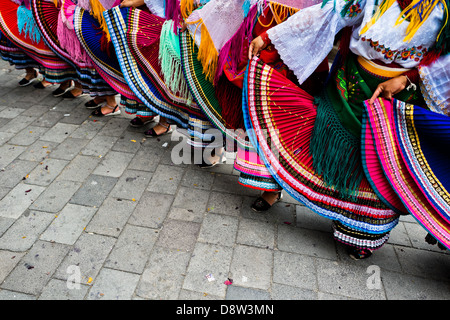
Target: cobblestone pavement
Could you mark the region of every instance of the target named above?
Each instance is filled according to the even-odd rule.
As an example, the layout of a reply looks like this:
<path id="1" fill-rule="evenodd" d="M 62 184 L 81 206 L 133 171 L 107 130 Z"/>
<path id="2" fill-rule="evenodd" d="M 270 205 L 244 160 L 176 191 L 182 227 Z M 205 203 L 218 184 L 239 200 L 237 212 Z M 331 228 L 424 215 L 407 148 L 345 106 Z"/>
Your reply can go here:
<path id="1" fill-rule="evenodd" d="M 200 169 L 192 164 L 174 165 L 171 160 L 172 148 L 179 146 L 181 136 L 177 133 L 154 139 L 144 137 L 143 130 L 130 127 L 128 114 L 95 120 L 84 106 L 88 96 L 72 100 L 54 98 L 51 94 L 52 88 L 36 89 L 32 86 L 21 88 L 16 85 L 24 74 L 1 61 L 0 66 L 0 299 L 87 299 L 154 299 L 193 300 L 210 299 L 257 300 L 378 299 L 383 300 L 406 299 L 450 299 L 450 258 L 448 253 L 424 242 L 426 231 L 409 216 L 403 217 L 386 245 L 366 261 L 354 261 L 347 257 L 344 248 L 333 240 L 330 221 L 308 210 L 287 195 L 266 214 L 256 214 L 248 207 L 259 192 L 239 186 L 231 161 L 211 169 Z M 233 280 L 231 285 L 224 284 L 227 279 Z"/>

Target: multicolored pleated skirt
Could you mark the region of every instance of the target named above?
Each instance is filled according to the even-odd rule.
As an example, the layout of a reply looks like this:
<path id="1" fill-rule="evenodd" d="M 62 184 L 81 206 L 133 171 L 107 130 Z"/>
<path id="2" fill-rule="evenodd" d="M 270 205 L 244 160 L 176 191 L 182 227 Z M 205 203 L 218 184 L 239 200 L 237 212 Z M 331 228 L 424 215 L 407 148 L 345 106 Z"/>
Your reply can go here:
<path id="1" fill-rule="evenodd" d="M 40 71 L 48 82 L 59 83 L 67 80 L 71 80 L 76 77 L 76 73 L 70 64 L 58 57 L 49 47 L 44 41 L 34 18 L 31 10 L 24 5 L 19 5 L 9 0 L 0 0 L 0 29 L 5 36 L 16 46 L 22 50 L 39 64 L 41 65 Z"/>
<path id="2" fill-rule="evenodd" d="M 244 80 L 243 107 L 247 129 L 254 133 L 249 137 L 269 171 L 279 184 L 294 198 L 319 214 L 333 220 L 335 228 L 334 237 L 347 245 L 374 250 L 379 248 L 388 240 L 390 231 L 398 224 L 400 214 L 408 214 L 400 205 L 396 210 L 381 199 L 366 177 L 361 159 L 361 121 L 363 109 L 363 101 L 369 98 L 377 84 L 388 79 L 380 70 L 368 70 L 351 54 L 319 97 L 313 97 L 269 65 L 256 58 L 250 61 Z M 411 94 L 405 91 L 398 95 L 407 100 Z"/>
<path id="3" fill-rule="evenodd" d="M 77 80 L 80 84 L 84 93 L 88 93 L 92 96 L 98 96 L 115 95 L 116 93 L 101 76 L 96 70 L 92 61 L 80 43 L 73 28 L 73 15 L 76 5 L 69 0 L 64 0 L 62 4 L 58 4 L 57 8 L 53 2 L 42 0 L 31 0 L 31 6 L 35 20 L 48 46 L 62 59 L 73 66 L 77 74 Z"/>
<path id="4" fill-rule="evenodd" d="M 182 133 L 188 137 L 188 143 L 197 148 L 217 147 L 211 134 L 206 131 L 213 128 L 186 90 L 184 94 L 171 90 L 170 84 L 165 81 L 160 62 L 160 45 L 168 47 L 170 43 L 160 44 L 160 36 L 166 21 L 160 17 L 139 9 L 116 7 L 104 12 L 104 15 L 119 62 L 124 77 L 131 89 L 148 109 L 176 124 Z"/>
<path id="5" fill-rule="evenodd" d="M 386 190 L 393 190 L 398 202 L 405 206 L 407 210 L 433 237 L 447 248 L 450 248 L 450 172 L 448 150 L 450 146 L 450 118 L 445 115 L 432 112 L 421 107 L 394 99 L 391 101 L 379 98 L 372 106 L 367 101 L 363 119 L 363 141 L 366 154 L 363 158 L 364 166 L 369 167 L 379 166 L 381 173 L 373 172 L 368 173 L 373 188 L 381 194 L 386 194 Z"/>
<path id="6" fill-rule="evenodd" d="M 120 101 L 124 105 L 126 112 L 128 109 L 128 105 L 123 103 L 131 102 L 131 108 L 135 108 L 136 103 L 142 106 L 142 101 L 136 96 L 127 83 L 122 72 L 121 67 L 112 42 L 100 25 L 99 21 L 87 11 L 77 5 L 73 19 L 75 32 L 82 46 L 89 56 L 94 64 L 96 70 L 101 76 L 115 91 L 121 95 Z"/>
<path id="7" fill-rule="evenodd" d="M 10 65 L 14 65 L 16 69 L 34 68 L 39 69 L 40 65 L 36 61 L 30 57 L 22 50 L 16 46 L 0 31 L 0 57 L 4 60 L 10 63 Z"/>

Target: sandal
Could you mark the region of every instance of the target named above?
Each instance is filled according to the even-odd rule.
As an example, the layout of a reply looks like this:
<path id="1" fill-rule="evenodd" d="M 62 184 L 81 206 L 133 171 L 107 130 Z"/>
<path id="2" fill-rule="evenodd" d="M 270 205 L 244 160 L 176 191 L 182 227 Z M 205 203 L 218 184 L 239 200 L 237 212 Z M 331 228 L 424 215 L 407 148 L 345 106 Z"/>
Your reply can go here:
<path id="1" fill-rule="evenodd" d="M 26 77 L 25 77 L 18 82 L 19 86 L 24 87 L 29 85 L 36 79 L 38 75 L 36 70 L 34 70 L 34 76 L 30 79 L 26 79 Z"/>
<path id="2" fill-rule="evenodd" d="M 73 91 L 66 91 L 62 96 L 62 98 L 68 99 L 72 99 L 80 97 L 84 95 L 84 93 L 82 92 L 78 95 L 75 96 L 72 92 Z"/>
<path id="3" fill-rule="evenodd" d="M 268 210 L 276 203 L 282 200 L 283 196 L 281 190 L 279 193 L 278 191 L 278 196 L 276 200 L 272 205 L 267 202 L 262 196 L 258 197 L 254 202 L 251 207 L 254 211 L 259 212 L 264 212 Z"/>
<path id="4" fill-rule="evenodd" d="M 135 127 L 137 128 L 142 127 L 148 123 L 154 122 L 155 118 L 155 116 L 151 116 L 153 117 L 146 117 L 144 118 L 140 117 L 136 117 L 130 121 L 130 126 Z"/>
<path id="5" fill-rule="evenodd" d="M 348 253 L 351 258 L 355 260 L 360 260 L 368 258 L 372 255 L 372 250 L 368 249 L 363 249 L 352 247 L 348 249 Z"/>
<path id="6" fill-rule="evenodd" d="M 166 130 L 166 131 L 160 134 L 157 134 L 154 129 L 155 128 L 152 128 L 144 132 L 144 135 L 147 137 L 158 137 L 163 135 L 168 134 L 172 132 L 172 130 L 169 124 L 165 125 L 161 123 L 157 123 L 167 129 Z"/>
<path id="7" fill-rule="evenodd" d="M 97 103 L 96 104 L 95 99 L 93 99 L 89 100 L 89 101 L 85 103 L 85 107 L 88 109 L 97 109 L 102 103 L 103 105 L 103 102 Z"/>
<path id="8" fill-rule="evenodd" d="M 101 117 L 118 115 L 122 113 L 121 112 L 118 104 L 114 107 L 112 107 L 107 104 L 105 106 L 108 108 L 113 110 L 112 112 L 105 114 L 102 113 L 102 107 L 99 107 L 92 112 L 91 115 L 94 116 Z"/>

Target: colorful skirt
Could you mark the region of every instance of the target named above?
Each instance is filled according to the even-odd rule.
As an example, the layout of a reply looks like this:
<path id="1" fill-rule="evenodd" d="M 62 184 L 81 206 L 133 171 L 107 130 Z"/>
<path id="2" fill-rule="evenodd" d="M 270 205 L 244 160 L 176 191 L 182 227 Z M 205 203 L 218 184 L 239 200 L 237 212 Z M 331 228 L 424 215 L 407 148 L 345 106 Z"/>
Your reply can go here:
<path id="1" fill-rule="evenodd" d="M 335 80 L 331 81 L 321 95 L 314 98 L 280 73 L 257 58 L 250 61 L 244 80 L 243 107 L 247 130 L 253 133 L 249 136 L 269 171 L 279 184 L 294 198 L 319 214 L 335 221 L 335 238 L 348 245 L 374 250 L 380 248 L 388 239 L 389 233 L 398 223 L 402 210 L 395 211 L 380 199 L 365 176 L 361 160 L 361 134 L 353 135 L 352 130 L 357 132 L 358 114 L 362 114 L 364 100 L 369 98 L 373 88 L 366 87 L 369 82 L 373 85 L 387 79 L 381 76 L 377 77 L 357 63 L 355 58 L 351 56 L 337 74 Z M 352 128 L 342 125 L 348 123 L 357 124 Z M 352 117 L 349 116 L 350 110 L 356 110 Z M 365 77 L 363 81 L 355 76 Z"/>
<path id="2" fill-rule="evenodd" d="M 149 110 L 167 119 L 178 126 L 181 133 L 189 137 L 188 143 L 197 148 L 218 147 L 214 141 L 214 136 L 206 131 L 213 128 L 196 104 L 187 96 L 172 91 L 164 80 L 161 69 L 159 57 L 160 43 L 160 36 L 165 20 L 147 12 L 139 9 L 116 7 L 104 12 L 104 16 L 109 29 L 112 41 L 125 79 L 131 89 Z"/>
<path id="3" fill-rule="evenodd" d="M 115 95 L 116 93 L 100 75 L 96 70 L 93 63 L 79 42 L 77 37 L 73 28 L 68 28 L 62 19 L 73 19 L 73 17 L 66 18 L 66 12 L 68 16 L 73 13 L 75 6 L 70 0 L 64 0 L 64 7 L 56 7 L 53 2 L 49 2 L 44 0 L 32 0 L 31 3 L 33 14 L 38 26 L 48 45 L 61 59 L 72 65 L 77 73 L 77 80 L 80 84 L 84 93 L 88 93 L 92 96 L 96 96 Z M 68 23 L 74 24 L 69 21 Z"/>
<path id="4" fill-rule="evenodd" d="M 76 75 L 75 71 L 72 66 L 58 57 L 49 47 L 44 41 L 38 27 L 37 26 L 31 10 L 20 4 L 20 6 L 9 0 L 0 0 L 0 29 L 5 36 L 16 46 L 23 50 L 29 56 L 42 66 L 40 71 L 48 82 L 59 83 L 65 81 L 74 79 Z"/>
<path id="5" fill-rule="evenodd" d="M 433 237 L 446 247 L 450 249 L 450 174 L 448 150 L 450 146 L 450 117 L 427 110 L 420 107 L 397 100 L 390 101 L 379 98 L 372 106 L 367 101 L 363 121 L 363 142 L 366 146 L 367 155 L 363 157 L 365 166 L 372 166 L 377 165 L 382 168 L 381 172 L 385 179 L 380 179 L 379 174 L 374 173 L 369 175 L 373 188 L 382 194 L 391 189 L 407 210 Z"/>
<path id="6" fill-rule="evenodd" d="M 11 65 L 14 65 L 16 69 L 20 69 L 33 68 L 39 69 L 40 65 L 33 59 L 26 54 L 21 49 L 16 46 L 0 31 L 0 57 Z"/>

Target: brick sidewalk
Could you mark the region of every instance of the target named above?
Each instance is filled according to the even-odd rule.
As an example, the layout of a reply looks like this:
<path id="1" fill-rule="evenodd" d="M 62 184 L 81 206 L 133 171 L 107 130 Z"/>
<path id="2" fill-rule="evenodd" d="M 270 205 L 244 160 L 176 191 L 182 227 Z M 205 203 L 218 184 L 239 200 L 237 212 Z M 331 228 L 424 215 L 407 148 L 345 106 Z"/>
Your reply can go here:
<path id="1" fill-rule="evenodd" d="M 404 217 L 394 230 L 388 243 L 367 260 L 355 261 L 348 258 L 343 247 L 332 239 L 330 221 L 311 212 L 287 195 L 266 214 L 256 214 L 248 207 L 259 193 L 239 185 L 231 162 L 204 171 L 193 165 L 174 165 L 171 160 L 171 152 L 181 136 L 177 133 L 156 139 L 144 138 L 143 130 L 130 127 L 128 115 L 94 119 L 83 105 L 90 97 L 67 100 L 52 97 L 50 89 L 21 88 L 16 85 L 24 74 L 0 61 L 0 299 L 8 300 L 17 299 L 178 299 L 182 300 L 219 299 L 297 299 L 388 299 L 450 299 L 450 254 L 424 242 L 425 232 L 411 216 Z M 228 279 L 234 280 L 230 286 L 223 283 Z M 374 281 L 379 274 L 382 283 Z"/>

